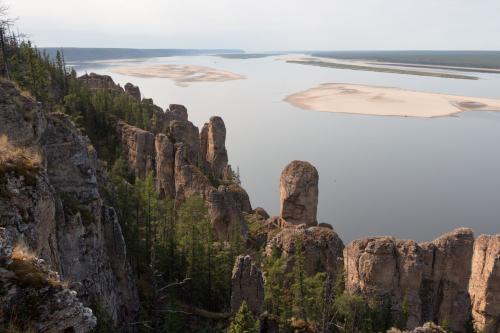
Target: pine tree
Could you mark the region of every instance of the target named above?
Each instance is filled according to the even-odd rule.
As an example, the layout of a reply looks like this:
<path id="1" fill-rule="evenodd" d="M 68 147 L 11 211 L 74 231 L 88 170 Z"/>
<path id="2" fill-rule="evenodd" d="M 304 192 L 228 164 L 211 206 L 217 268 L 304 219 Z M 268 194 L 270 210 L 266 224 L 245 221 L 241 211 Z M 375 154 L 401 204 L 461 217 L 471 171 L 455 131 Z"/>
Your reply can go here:
<path id="1" fill-rule="evenodd" d="M 228 330 L 228 333 L 258 333 L 258 321 L 256 321 L 248 307 L 245 301 L 243 301 L 237 313 Z"/>

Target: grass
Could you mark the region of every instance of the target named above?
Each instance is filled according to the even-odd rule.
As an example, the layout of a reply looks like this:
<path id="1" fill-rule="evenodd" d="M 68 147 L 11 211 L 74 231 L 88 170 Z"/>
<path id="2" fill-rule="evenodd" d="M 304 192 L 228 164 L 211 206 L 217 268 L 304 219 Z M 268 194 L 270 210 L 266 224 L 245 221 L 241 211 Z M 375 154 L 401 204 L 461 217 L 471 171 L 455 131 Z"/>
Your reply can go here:
<path id="1" fill-rule="evenodd" d="M 407 70 L 403 69 L 382 67 L 368 66 L 349 64 L 329 62 L 328 61 L 308 60 L 287 60 L 288 63 L 293 63 L 297 64 L 331 68 L 340 69 L 367 71 L 388 73 L 399 74 L 411 75 L 424 76 L 444 78 L 463 79 L 470 80 L 478 80 L 478 77 L 466 75 L 454 74 L 448 73 L 434 72 L 411 70 Z"/>
<path id="2" fill-rule="evenodd" d="M 21 245 L 19 245 L 14 248 L 12 255 L 12 263 L 8 266 L 9 270 L 13 271 L 16 275 L 20 285 L 38 289 L 50 286 L 53 287 L 63 287 L 66 285 L 54 276 L 56 275 L 51 275 L 48 269 L 37 263 L 37 259 L 34 254 L 25 247 Z"/>
<path id="3" fill-rule="evenodd" d="M 23 177 L 25 185 L 32 186 L 36 185 L 37 180 L 37 176 L 41 168 L 41 158 L 39 153 L 35 149 L 20 147 L 16 147 L 9 143 L 8 138 L 3 134 L 0 138 L 0 195 L 4 196 L 8 195 L 4 182 L 6 179 L 5 175 L 13 174 L 17 177 Z"/>

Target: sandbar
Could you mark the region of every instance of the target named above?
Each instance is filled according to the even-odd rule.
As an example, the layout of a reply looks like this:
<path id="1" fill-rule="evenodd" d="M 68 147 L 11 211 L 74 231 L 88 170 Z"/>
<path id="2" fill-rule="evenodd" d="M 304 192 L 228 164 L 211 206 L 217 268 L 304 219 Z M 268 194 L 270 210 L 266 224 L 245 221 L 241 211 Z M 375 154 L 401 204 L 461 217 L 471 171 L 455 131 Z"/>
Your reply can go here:
<path id="1" fill-rule="evenodd" d="M 246 77 L 242 75 L 228 71 L 197 65 L 186 65 L 162 64 L 164 65 L 144 66 L 132 66 L 114 67 L 111 71 L 115 73 L 120 74 L 145 78 L 150 78 L 154 77 L 159 78 L 168 78 L 174 80 L 178 86 L 189 86 L 189 84 L 199 82 L 221 82 L 235 80 L 245 79 Z"/>
<path id="2" fill-rule="evenodd" d="M 310 89 L 290 95 L 283 100 L 299 108 L 307 110 L 328 112 L 370 115 L 414 117 L 421 117 L 426 118 L 448 116 L 465 111 L 500 111 L 500 99 L 491 99 L 422 92 L 389 87 L 339 83 L 326 83 Z"/>

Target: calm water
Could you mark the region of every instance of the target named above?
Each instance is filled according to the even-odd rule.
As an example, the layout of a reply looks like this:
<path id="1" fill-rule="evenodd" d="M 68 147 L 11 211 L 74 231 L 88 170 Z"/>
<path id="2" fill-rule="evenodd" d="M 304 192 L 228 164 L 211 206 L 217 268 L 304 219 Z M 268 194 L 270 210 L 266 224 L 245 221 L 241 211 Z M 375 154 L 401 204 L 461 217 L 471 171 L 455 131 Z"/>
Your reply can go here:
<path id="1" fill-rule="evenodd" d="M 463 113 L 458 116 L 429 119 L 356 115 L 314 112 L 298 109 L 281 100 L 288 95 L 315 86 L 320 83 L 339 82 L 392 86 L 423 91 L 493 98 L 500 98 L 500 75 L 480 74 L 481 80 L 472 81 L 333 69 L 290 64 L 270 58 L 250 59 L 226 59 L 208 56 L 193 56 L 136 60 L 132 63 L 156 64 L 160 63 L 205 65 L 247 75 L 246 80 L 217 83 L 195 83 L 187 87 L 178 87 L 171 79 L 130 77 L 111 73 L 112 62 L 78 67 L 79 74 L 92 71 L 111 75 L 115 81 L 123 85 L 128 82 L 139 85 L 144 96 L 153 98 L 156 104 L 165 107 L 172 103 L 184 104 L 188 107 L 190 120 L 200 127 L 213 115 L 220 115 L 226 123 L 229 158 L 233 167 L 239 166 L 243 184 L 249 194 L 254 207 L 263 206 L 272 216 L 279 211 L 279 176 L 285 165 L 295 159 L 311 161 L 317 168 L 320 175 L 319 221 L 332 224 L 345 242 L 368 235 L 389 235 L 421 241 L 429 240 L 458 226 L 470 226 L 478 233 L 500 233 L 500 113 L 487 112 Z"/>

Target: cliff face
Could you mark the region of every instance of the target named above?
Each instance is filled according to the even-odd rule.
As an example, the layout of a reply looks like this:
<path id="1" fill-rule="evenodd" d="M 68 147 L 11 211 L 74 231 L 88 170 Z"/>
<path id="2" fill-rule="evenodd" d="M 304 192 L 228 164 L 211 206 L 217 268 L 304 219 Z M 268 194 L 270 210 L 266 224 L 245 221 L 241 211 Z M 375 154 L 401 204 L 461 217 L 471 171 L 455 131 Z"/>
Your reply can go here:
<path id="1" fill-rule="evenodd" d="M 261 271 L 248 255 L 237 257 L 233 268 L 231 281 L 232 285 L 231 302 L 231 309 L 233 313 L 237 312 L 242 302 L 245 301 L 252 312 L 256 315 L 258 315 L 262 312 L 264 304 L 264 279 Z"/>
<path id="2" fill-rule="evenodd" d="M 472 315 L 474 320 L 475 328 L 479 331 L 486 333 L 500 333 L 500 234 L 495 235 L 482 235 L 476 241 L 474 247 L 474 253 L 472 261 L 472 273 L 469 285 L 469 291 L 472 302 Z"/>
<path id="3" fill-rule="evenodd" d="M 126 259 L 125 247 L 119 224 L 112 208 L 104 206 L 98 190 L 97 176 L 99 172 L 97 156 L 88 139 L 81 134 L 64 114 L 42 112 L 36 102 L 24 96 L 10 83 L 1 82 L 0 93 L 3 97 L 0 103 L 0 134 L 5 136 L 11 146 L 7 151 L 34 151 L 37 157 L 16 157 L 12 162 L 2 163 L 2 178 L 0 202 L 1 226 L 10 232 L 16 244 L 26 247 L 27 252 L 46 261 L 51 268 L 59 273 L 63 281 L 70 281 L 72 289 L 76 290 L 79 298 L 88 303 L 92 299 L 98 299 L 116 322 L 122 324 L 134 319 L 138 309 L 138 297 Z M 114 240 L 115 246 L 110 246 L 109 240 Z"/>
<path id="4" fill-rule="evenodd" d="M 219 117 L 212 117 L 200 133 L 197 127 L 188 120 L 187 110 L 183 105 L 171 104 L 165 112 L 159 107 L 153 105 L 155 110 L 150 125 L 151 131 L 147 131 L 128 124 L 120 120 L 116 120 L 116 133 L 121 145 L 129 172 L 143 180 L 149 173 L 154 175 L 157 189 L 161 196 L 173 198 L 178 206 L 190 195 L 200 195 L 206 202 L 210 219 L 221 239 L 226 240 L 235 232 L 246 235 L 247 229 L 243 214 L 252 211 L 249 197 L 245 190 L 232 180 L 225 144 L 226 132 L 223 120 Z M 81 82 L 87 84 L 93 89 L 110 89 L 122 94 L 110 77 L 91 74 L 80 78 Z M 134 86 L 127 84 L 125 91 L 133 97 L 136 92 Z"/>
<path id="5" fill-rule="evenodd" d="M 408 327 L 413 328 L 428 321 L 433 321 L 439 323 L 448 322 L 449 327 L 456 332 L 462 332 L 470 310 L 467 288 L 471 272 L 470 268 L 474 239 L 471 229 L 458 229 L 453 232 L 445 235 L 430 243 L 418 244 L 413 241 L 402 241 L 389 237 L 370 238 L 354 241 L 344 248 L 344 259 L 346 275 L 346 289 L 352 293 L 356 293 L 381 302 L 390 302 L 394 313 L 400 316 L 405 302 L 408 309 Z"/>

